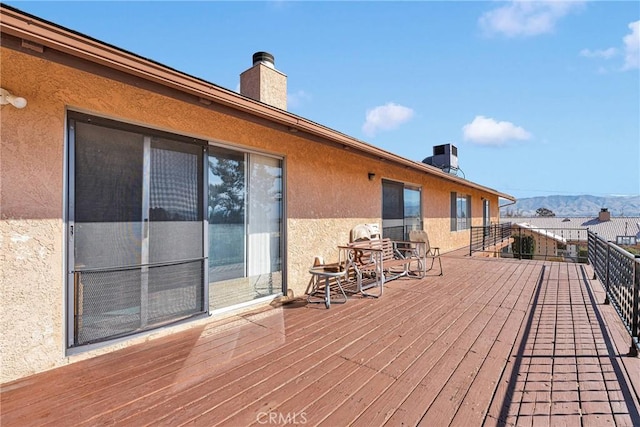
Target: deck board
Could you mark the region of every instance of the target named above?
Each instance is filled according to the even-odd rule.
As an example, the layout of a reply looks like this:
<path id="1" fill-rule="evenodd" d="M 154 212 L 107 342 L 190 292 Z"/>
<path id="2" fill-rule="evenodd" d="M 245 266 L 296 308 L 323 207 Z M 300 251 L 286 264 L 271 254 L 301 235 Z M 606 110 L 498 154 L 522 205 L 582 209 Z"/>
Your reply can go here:
<path id="1" fill-rule="evenodd" d="M 381 299 L 352 296 L 346 304 L 325 306 L 297 301 L 288 305 L 254 309 L 83 361 L 7 383 L 0 390 L 0 422 L 2 426 L 78 425 L 229 426 L 279 424 L 378 426 L 414 425 L 435 426 L 515 425 L 640 426 L 638 394 L 640 387 L 640 360 L 623 356 L 631 342 L 613 308 L 603 304 L 603 290 L 587 266 L 539 261 L 474 258 L 451 254 L 443 256 L 444 275 L 421 278 L 402 278 L 388 283 Z"/>

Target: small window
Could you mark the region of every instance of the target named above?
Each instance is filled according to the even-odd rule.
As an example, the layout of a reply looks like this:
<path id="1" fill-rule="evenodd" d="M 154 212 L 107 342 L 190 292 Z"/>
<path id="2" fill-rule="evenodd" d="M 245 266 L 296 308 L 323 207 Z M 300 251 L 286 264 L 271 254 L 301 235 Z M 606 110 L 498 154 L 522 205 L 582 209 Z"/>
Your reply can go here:
<path id="1" fill-rule="evenodd" d="M 459 231 L 469 229 L 471 225 L 471 197 L 467 195 L 451 192 L 451 231 Z"/>

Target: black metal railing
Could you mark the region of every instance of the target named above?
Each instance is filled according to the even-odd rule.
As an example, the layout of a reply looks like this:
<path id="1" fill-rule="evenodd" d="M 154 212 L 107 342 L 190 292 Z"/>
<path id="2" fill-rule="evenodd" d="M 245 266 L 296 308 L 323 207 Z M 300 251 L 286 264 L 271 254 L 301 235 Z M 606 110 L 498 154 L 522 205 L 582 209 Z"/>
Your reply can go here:
<path id="1" fill-rule="evenodd" d="M 472 226 L 470 230 L 470 256 L 475 252 L 498 252 L 502 243 L 509 241 L 511 234 L 511 223 L 504 223 L 500 224 L 493 224 L 486 226 Z"/>
<path id="2" fill-rule="evenodd" d="M 631 336 L 629 355 L 638 356 L 639 337 L 640 309 L 639 295 L 640 291 L 640 259 L 614 244 L 606 241 L 595 233 L 588 231 L 588 258 L 594 270 L 594 279 L 598 277 L 606 292 L 605 303 L 611 303 L 615 308 Z"/>

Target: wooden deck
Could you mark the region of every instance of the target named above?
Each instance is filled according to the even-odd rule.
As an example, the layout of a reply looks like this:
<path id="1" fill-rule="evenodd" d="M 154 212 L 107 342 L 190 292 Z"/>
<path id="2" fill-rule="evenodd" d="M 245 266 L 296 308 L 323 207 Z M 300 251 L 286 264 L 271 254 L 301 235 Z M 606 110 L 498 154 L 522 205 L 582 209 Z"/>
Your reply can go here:
<path id="1" fill-rule="evenodd" d="M 353 297 L 346 303 L 326 310 L 323 305 L 298 302 L 256 310 L 101 356 L 2 385 L 0 406 L 2 426 L 186 425 L 211 426 L 277 425 L 376 426 L 490 426 L 497 425 L 542 426 L 639 426 L 640 359 L 625 357 L 630 341 L 611 306 L 603 305 L 602 289 L 587 266 L 575 264 L 444 256 L 444 276 L 421 279 L 399 279 L 389 283 L 381 299 Z"/>

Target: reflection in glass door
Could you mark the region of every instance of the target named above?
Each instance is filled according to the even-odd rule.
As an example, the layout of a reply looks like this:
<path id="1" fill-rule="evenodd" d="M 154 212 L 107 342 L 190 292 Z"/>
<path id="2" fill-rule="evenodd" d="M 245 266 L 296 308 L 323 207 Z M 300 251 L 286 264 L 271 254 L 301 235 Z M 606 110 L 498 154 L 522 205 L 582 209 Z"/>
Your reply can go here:
<path id="1" fill-rule="evenodd" d="M 69 131 L 69 301 L 73 303 L 69 324 L 68 347 L 102 341 L 144 330 L 200 313 L 205 311 L 203 259 L 203 146 L 183 141 L 180 136 L 151 134 L 149 130 L 70 112 Z"/>
<path id="2" fill-rule="evenodd" d="M 422 222 L 421 199 L 421 189 L 405 186 L 404 191 L 404 239 L 409 241 L 409 232 L 413 230 L 423 230 Z"/>
<path id="3" fill-rule="evenodd" d="M 387 237 L 397 241 L 408 240 L 410 230 L 422 230 L 421 199 L 421 190 L 416 187 L 406 186 L 402 183 L 393 181 L 383 180 L 382 183 L 383 190 L 382 233 L 383 237 Z"/>
<path id="4" fill-rule="evenodd" d="M 258 298 L 280 293 L 283 289 L 282 274 L 282 244 L 282 159 L 251 153 L 247 153 L 220 147 L 210 147 L 208 161 L 208 181 L 209 258 L 210 304 L 212 308 L 217 309 L 244 303 Z"/>
<path id="5" fill-rule="evenodd" d="M 208 211 L 209 233 L 209 259 L 210 281 L 218 281 L 244 277 L 246 252 L 245 231 L 246 226 L 245 215 L 246 185 L 245 186 L 246 167 L 245 154 L 217 147 L 212 147 L 209 152 L 208 163 Z"/>

